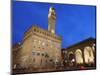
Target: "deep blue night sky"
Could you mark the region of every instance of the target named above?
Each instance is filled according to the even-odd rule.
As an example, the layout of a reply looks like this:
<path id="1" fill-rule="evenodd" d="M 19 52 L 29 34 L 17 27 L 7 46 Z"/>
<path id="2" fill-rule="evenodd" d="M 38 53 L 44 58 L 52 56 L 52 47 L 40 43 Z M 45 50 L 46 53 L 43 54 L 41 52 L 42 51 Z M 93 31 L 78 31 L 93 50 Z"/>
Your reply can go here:
<path id="1" fill-rule="evenodd" d="M 23 38 L 24 32 L 31 26 L 35 24 L 40 27 L 47 30 L 48 26 L 48 11 L 50 6 L 53 6 L 55 8 L 57 20 L 56 18 L 56 34 L 62 37 L 62 47 L 65 48 L 78 42 L 88 38 L 91 37 L 95 38 L 96 37 L 95 34 L 96 33 L 95 31 L 96 19 L 95 21 L 96 17 L 96 7 L 94 6 L 75 5 L 69 4 L 53 4 L 45 3 L 29 2 L 23 2 L 13 1 L 12 6 L 12 43 L 14 44 L 21 41 Z"/>

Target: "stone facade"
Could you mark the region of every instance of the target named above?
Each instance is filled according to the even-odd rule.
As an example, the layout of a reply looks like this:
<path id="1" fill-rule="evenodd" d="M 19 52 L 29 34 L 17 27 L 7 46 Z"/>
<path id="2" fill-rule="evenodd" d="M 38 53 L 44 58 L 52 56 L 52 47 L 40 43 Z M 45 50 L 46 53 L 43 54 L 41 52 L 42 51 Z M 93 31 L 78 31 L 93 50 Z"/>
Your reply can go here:
<path id="1" fill-rule="evenodd" d="M 61 60 L 61 38 L 57 36 L 56 35 L 51 33 L 51 32 L 44 30 L 38 27 L 33 25 L 31 28 L 31 29 L 28 30 L 28 32 L 26 32 L 24 38 L 22 46 L 22 49 L 20 51 L 21 58 L 20 59 L 21 66 L 26 67 L 24 66 L 29 67 L 28 65 L 31 65 L 29 66 L 33 65 L 33 67 L 41 67 L 54 66 L 55 61 L 56 59 L 59 64 Z"/>
<path id="2" fill-rule="evenodd" d="M 12 59 L 17 63 L 13 63 L 13 68 L 15 64 L 17 66 L 20 68 L 48 68 L 53 67 L 57 64 L 59 65 L 61 61 L 61 41 L 62 43 L 61 37 L 56 35 L 55 32 L 55 20 L 57 19 L 54 19 L 54 16 L 57 17 L 53 14 L 55 14 L 55 12 L 52 6 L 49 10 L 48 19 L 48 30 L 45 30 L 35 25 L 32 25 L 24 34 L 24 36 L 20 46 L 20 50 L 18 50 L 18 53 L 15 52 L 17 56 L 16 55 L 17 59 Z"/>

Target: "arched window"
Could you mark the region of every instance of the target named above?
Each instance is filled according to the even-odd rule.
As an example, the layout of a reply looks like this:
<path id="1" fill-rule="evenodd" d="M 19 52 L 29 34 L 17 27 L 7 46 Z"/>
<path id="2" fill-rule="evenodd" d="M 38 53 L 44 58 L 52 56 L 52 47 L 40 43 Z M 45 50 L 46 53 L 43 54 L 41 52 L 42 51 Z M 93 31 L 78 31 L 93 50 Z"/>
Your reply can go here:
<path id="1" fill-rule="evenodd" d="M 85 63 L 90 64 L 88 63 L 93 63 L 94 62 L 94 58 L 93 51 L 91 47 L 88 46 L 84 48 L 84 53 Z"/>
<path id="2" fill-rule="evenodd" d="M 78 64 L 82 64 L 83 62 L 82 51 L 79 49 L 78 48 L 75 52 L 76 62 Z"/>

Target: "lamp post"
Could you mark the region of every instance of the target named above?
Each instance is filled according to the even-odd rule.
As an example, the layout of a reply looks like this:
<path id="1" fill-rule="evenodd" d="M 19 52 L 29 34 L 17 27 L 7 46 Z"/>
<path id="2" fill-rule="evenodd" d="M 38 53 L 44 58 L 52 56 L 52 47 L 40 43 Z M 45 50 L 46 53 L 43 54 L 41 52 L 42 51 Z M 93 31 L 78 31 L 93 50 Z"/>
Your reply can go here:
<path id="1" fill-rule="evenodd" d="M 74 63 L 75 61 L 74 57 L 71 61 Z"/>
<path id="2" fill-rule="evenodd" d="M 71 63 L 70 66 L 74 66 L 75 59 L 73 58 L 70 63 Z"/>

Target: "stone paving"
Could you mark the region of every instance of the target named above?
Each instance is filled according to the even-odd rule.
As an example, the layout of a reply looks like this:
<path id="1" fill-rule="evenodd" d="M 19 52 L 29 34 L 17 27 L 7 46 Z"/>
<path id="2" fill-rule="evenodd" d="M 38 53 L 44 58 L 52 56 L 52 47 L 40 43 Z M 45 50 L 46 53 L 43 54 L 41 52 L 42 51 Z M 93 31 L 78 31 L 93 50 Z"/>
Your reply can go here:
<path id="1" fill-rule="evenodd" d="M 48 72 L 52 72 L 65 71 L 71 71 L 82 70 L 86 70 L 97 69 L 94 67 L 88 67 L 84 68 L 76 67 L 61 67 L 57 68 L 53 67 L 54 68 L 45 68 L 35 69 L 37 68 L 31 69 L 33 68 L 29 69 L 19 69 L 13 70 L 13 74 L 18 74 L 31 73 L 41 73 Z"/>

